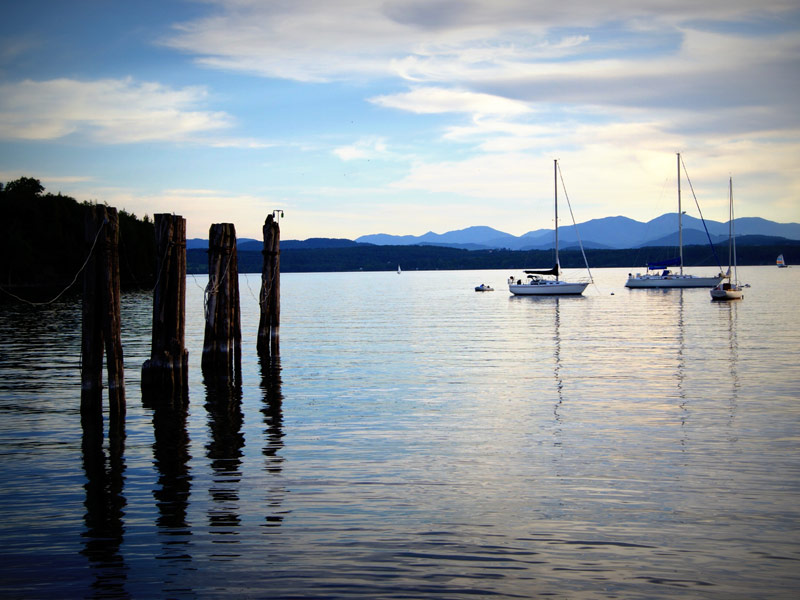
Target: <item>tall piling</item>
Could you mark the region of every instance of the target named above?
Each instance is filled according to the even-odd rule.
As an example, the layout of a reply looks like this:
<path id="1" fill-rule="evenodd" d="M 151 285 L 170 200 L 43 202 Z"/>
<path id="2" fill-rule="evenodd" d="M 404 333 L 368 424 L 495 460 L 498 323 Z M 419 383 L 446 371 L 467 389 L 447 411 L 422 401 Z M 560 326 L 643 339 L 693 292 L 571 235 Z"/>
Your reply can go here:
<path id="1" fill-rule="evenodd" d="M 188 351 L 185 347 L 186 260 L 186 222 L 183 217 L 169 214 L 154 214 L 156 248 L 157 252 L 156 277 L 153 300 L 151 356 L 142 366 L 142 392 L 149 397 L 165 401 L 186 401 L 188 397 Z"/>
<path id="2" fill-rule="evenodd" d="M 238 280 L 238 258 L 236 246 L 236 235 L 234 225 L 229 223 L 212 224 L 209 233 L 209 279 L 205 294 L 205 329 L 203 353 L 201 363 L 204 376 L 207 380 L 225 381 L 240 383 L 241 377 L 241 343 L 240 304 Z"/>
<path id="3" fill-rule="evenodd" d="M 275 216 L 279 211 L 275 211 L 267 217 L 263 229 L 263 256 L 262 283 L 259 301 L 260 307 L 260 319 L 257 336 L 257 351 L 260 356 L 277 355 L 279 347 L 280 301 L 280 228 Z"/>
<path id="4" fill-rule="evenodd" d="M 121 338 L 119 246 L 119 222 L 116 208 L 99 205 L 87 206 L 85 217 L 85 243 L 89 257 L 84 272 L 82 311 L 81 382 L 81 414 L 84 431 L 90 435 L 102 435 L 102 386 L 103 352 L 105 348 L 108 384 L 109 422 L 109 433 L 120 432 L 124 425 L 125 405 L 123 354 Z"/>

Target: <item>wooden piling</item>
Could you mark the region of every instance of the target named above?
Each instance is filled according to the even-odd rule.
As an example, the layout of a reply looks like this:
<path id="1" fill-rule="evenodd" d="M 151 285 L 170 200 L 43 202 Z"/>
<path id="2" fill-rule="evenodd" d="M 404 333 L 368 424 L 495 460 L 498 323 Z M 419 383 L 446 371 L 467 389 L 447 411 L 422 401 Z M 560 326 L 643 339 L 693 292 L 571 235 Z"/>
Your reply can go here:
<path id="1" fill-rule="evenodd" d="M 206 379 L 224 380 L 237 382 L 241 381 L 241 346 L 240 303 L 238 281 L 238 261 L 235 229 L 232 223 L 212 224 L 209 234 L 209 279 L 205 295 L 205 316 L 206 320 L 203 353 L 201 362 L 203 373 Z"/>
<path id="2" fill-rule="evenodd" d="M 183 217 L 169 214 L 155 214 L 154 218 L 157 255 L 156 273 L 157 277 L 154 291 L 153 306 L 151 357 L 142 366 L 142 392 L 154 400 L 167 401 L 188 401 L 188 351 L 185 347 L 186 256 L 186 222 Z"/>
<path id="3" fill-rule="evenodd" d="M 109 433 L 119 432 L 124 425 L 125 401 L 123 355 L 121 337 L 119 247 L 119 222 L 116 208 L 99 205 L 87 206 L 85 218 L 85 243 L 90 257 L 85 267 L 82 309 L 82 329 L 81 414 L 85 430 L 98 431 L 102 431 L 102 378 L 103 352 L 105 347 L 108 383 Z"/>
<path id="4" fill-rule="evenodd" d="M 278 355 L 279 339 L 280 309 L 280 228 L 272 213 L 268 216 L 263 227 L 263 255 L 262 283 L 259 301 L 260 307 L 260 319 L 257 336 L 257 351 L 261 356 Z"/>

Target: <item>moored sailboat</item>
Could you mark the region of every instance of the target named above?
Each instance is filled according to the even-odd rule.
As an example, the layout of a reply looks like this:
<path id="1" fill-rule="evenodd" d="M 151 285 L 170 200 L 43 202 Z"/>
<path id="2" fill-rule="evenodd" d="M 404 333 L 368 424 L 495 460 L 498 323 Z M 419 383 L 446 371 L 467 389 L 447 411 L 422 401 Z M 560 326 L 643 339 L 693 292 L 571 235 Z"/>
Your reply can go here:
<path id="1" fill-rule="evenodd" d="M 733 200 L 732 185 L 732 177 L 729 180 L 729 264 L 727 274 L 724 279 L 720 283 L 710 290 L 710 295 L 713 300 L 725 300 L 740 299 L 744 297 L 743 289 L 738 279 L 735 242 Z"/>
<path id="2" fill-rule="evenodd" d="M 558 232 L 558 176 L 559 170 L 557 158 L 554 162 L 554 174 L 555 246 L 555 264 L 551 269 L 531 270 L 524 270 L 526 277 L 525 283 L 520 279 L 515 280 L 513 276 L 509 278 L 509 290 L 513 295 L 522 296 L 581 295 L 591 281 L 591 273 L 588 281 L 569 282 L 560 278 L 561 271 L 559 257 Z"/>
<path id="3" fill-rule="evenodd" d="M 678 213 L 679 256 L 672 259 L 647 264 L 647 269 L 645 273 L 630 274 L 624 287 L 633 288 L 704 288 L 713 287 L 719 284 L 723 278 L 722 274 L 715 276 L 701 276 L 684 273 L 683 256 L 683 238 L 681 196 L 681 155 L 677 153 L 677 179 Z M 678 273 L 673 272 L 668 268 L 676 265 L 679 269 Z"/>

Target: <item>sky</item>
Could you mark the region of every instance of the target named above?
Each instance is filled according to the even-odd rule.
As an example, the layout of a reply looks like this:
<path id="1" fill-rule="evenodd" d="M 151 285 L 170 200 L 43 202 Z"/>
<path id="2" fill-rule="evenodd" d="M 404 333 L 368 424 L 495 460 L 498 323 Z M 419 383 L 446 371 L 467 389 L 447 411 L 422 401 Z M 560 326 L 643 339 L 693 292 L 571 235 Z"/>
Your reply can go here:
<path id="1" fill-rule="evenodd" d="M 736 216 L 800 223 L 800 0 L 575 0 L 559 3 L 527 0 L 28 0 L 6 4 L 0 23 L 0 182 L 34 176 L 50 192 L 107 204 L 137 214 L 175 213 L 187 218 L 187 237 L 207 238 L 211 223 L 234 222 L 238 236 L 260 239 L 265 216 L 280 209 L 282 239 L 354 238 L 369 234 L 418 235 L 484 225 L 515 235 L 553 226 L 553 161 L 557 159 L 576 222 L 620 214 L 643 222 L 677 209 L 676 155 L 679 151 L 705 218 L 727 221 L 729 176 L 733 178 Z M 684 209 L 693 202 L 684 180 Z"/>

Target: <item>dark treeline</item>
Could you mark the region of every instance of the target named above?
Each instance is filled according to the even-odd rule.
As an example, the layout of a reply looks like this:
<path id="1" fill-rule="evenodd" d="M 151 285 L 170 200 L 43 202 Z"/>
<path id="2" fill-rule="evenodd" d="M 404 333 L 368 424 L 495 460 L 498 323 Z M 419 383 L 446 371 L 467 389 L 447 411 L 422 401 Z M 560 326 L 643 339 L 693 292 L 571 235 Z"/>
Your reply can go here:
<path id="1" fill-rule="evenodd" d="M 437 246 L 386 246 L 361 245 L 341 248 L 281 248 L 281 272 L 384 271 L 396 270 L 399 264 L 403 270 L 520 269 L 553 266 L 555 258 L 553 250 L 523 251 L 499 250 L 468 250 Z M 642 271 L 646 263 L 675 257 L 676 249 L 671 247 L 649 247 L 623 250 L 585 250 L 590 268 L 622 267 Z M 772 244 L 751 245 L 741 244 L 737 247 L 738 264 L 743 265 L 774 265 L 778 254 L 783 253 L 788 264 L 800 264 L 800 241 L 788 240 L 780 245 Z M 709 246 L 686 246 L 684 250 L 684 263 L 688 266 L 718 266 Z M 239 273 L 261 273 L 263 256 L 259 251 L 239 251 Z M 187 269 L 189 273 L 207 273 L 207 250 L 194 249 L 187 252 Z M 584 262 L 580 250 L 560 251 L 560 261 L 563 268 L 584 268 Z M 717 255 L 723 267 L 727 268 L 727 245 L 716 247 Z"/>
<path id="2" fill-rule="evenodd" d="M 84 214 L 89 202 L 79 202 L 67 195 L 46 193 L 39 180 L 25 177 L 0 185 L 0 289 L 15 292 L 27 290 L 26 298 L 41 299 L 52 291 L 59 291 L 72 281 L 87 258 L 87 249 L 84 242 Z M 362 244 L 347 247 L 337 243 L 325 248 L 283 247 L 281 251 L 281 271 L 287 272 L 378 271 L 396 270 L 399 265 L 405 270 L 511 269 L 548 267 L 554 264 L 554 251 L 469 250 L 427 245 L 399 246 L 382 246 Z M 151 288 L 155 282 L 155 247 L 153 222 L 147 215 L 142 218 L 120 209 L 120 267 L 122 288 Z M 783 253 L 788 264 L 800 264 L 800 241 L 784 240 L 777 244 L 774 238 L 748 240 L 744 237 L 737 245 L 739 265 L 774 265 L 778 254 Z M 585 250 L 591 268 L 620 267 L 641 270 L 646 263 L 673 257 L 676 249 L 647 247 L 627 250 Z M 717 266 L 714 256 L 707 246 L 689 246 L 684 249 L 685 264 L 693 266 Z M 261 251 L 242 251 L 238 253 L 240 273 L 261 273 L 263 266 L 263 256 Z M 200 274 L 208 272 L 207 250 L 187 250 L 187 272 Z M 560 252 L 562 268 L 582 268 L 584 264 L 579 250 L 567 249 Z M 727 264 L 727 245 L 717 245 L 717 254 L 723 266 Z M 79 277 L 74 290 L 80 290 L 81 282 Z"/>
<path id="3" fill-rule="evenodd" d="M 0 288 L 18 293 L 25 292 L 24 296 L 39 299 L 54 290 L 59 291 L 71 282 L 87 258 L 84 236 L 85 209 L 89 202 L 80 203 L 73 198 L 59 194 L 46 193 L 38 179 L 24 177 L 0 186 L 0 249 Z M 124 288 L 151 287 L 154 283 L 155 255 L 154 226 L 146 215 L 142 220 L 124 210 L 119 210 L 120 239 L 119 243 L 121 283 Z M 80 290 L 82 281 L 79 277 L 73 289 Z"/>

